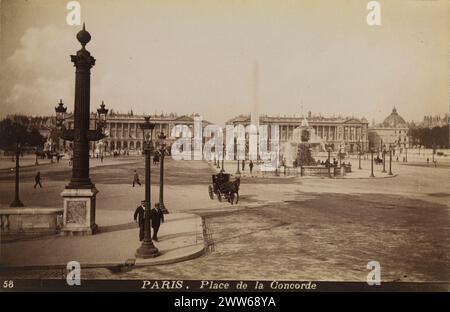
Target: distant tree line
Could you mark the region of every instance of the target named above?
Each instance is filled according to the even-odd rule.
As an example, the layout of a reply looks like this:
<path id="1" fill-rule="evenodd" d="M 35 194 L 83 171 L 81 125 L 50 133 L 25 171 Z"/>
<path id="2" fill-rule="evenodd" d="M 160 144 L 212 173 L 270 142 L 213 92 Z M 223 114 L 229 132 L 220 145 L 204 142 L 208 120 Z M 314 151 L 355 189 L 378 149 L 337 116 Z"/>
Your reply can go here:
<path id="1" fill-rule="evenodd" d="M 16 144 L 19 143 L 23 149 L 27 149 L 38 148 L 43 146 L 45 139 L 39 132 L 37 128 L 30 125 L 28 118 L 20 116 L 16 116 L 13 118 L 6 118 L 0 121 L 0 149 L 6 151 L 14 151 L 16 148 Z"/>
<path id="2" fill-rule="evenodd" d="M 450 148 L 449 137 L 449 126 L 447 125 L 445 126 L 439 126 L 431 128 L 424 128 L 414 127 L 409 129 L 410 145 L 415 146 L 423 146 L 426 148 Z"/>

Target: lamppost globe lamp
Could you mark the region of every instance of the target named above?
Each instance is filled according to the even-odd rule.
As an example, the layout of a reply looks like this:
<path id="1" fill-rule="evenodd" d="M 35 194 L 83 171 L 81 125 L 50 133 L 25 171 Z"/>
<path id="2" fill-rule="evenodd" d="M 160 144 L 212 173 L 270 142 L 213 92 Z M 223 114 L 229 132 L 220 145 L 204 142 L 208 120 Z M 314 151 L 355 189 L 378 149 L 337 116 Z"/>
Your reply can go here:
<path id="1" fill-rule="evenodd" d="M 141 128 L 143 132 L 144 143 L 144 147 L 150 148 L 149 147 L 151 146 L 148 144 L 152 143 L 153 129 L 155 128 L 155 124 L 153 124 L 150 122 L 150 118 L 149 116 L 145 116 L 144 119 L 145 120 L 143 124 L 141 124 Z"/>
<path id="2" fill-rule="evenodd" d="M 56 125 L 58 129 L 62 129 L 61 128 L 65 119 L 65 116 L 67 109 L 68 108 L 64 107 L 64 102 L 63 104 L 62 99 L 59 100 L 61 101 L 57 104 L 59 105 L 55 107 L 56 119 Z"/>
<path id="3" fill-rule="evenodd" d="M 101 104 L 99 109 L 97 109 L 97 111 L 99 119 L 99 124 L 101 128 L 104 128 L 106 124 L 106 117 L 109 110 L 105 108 L 105 105 L 103 101 L 102 100 L 102 104 Z"/>
<path id="4" fill-rule="evenodd" d="M 162 132 L 158 135 L 159 143 L 161 148 L 165 148 L 166 146 L 166 136 L 164 132 Z"/>

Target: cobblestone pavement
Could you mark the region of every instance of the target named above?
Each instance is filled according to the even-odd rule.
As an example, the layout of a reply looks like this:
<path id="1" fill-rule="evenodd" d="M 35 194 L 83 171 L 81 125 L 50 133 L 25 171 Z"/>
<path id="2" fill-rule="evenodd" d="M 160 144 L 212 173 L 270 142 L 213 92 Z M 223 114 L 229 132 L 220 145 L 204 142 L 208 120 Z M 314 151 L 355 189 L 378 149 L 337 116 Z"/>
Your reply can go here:
<path id="1" fill-rule="evenodd" d="M 114 279 L 283 279 L 301 280 L 365 281 L 368 271 L 366 267 L 368 261 L 380 261 L 383 281 L 449 281 L 449 253 L 450 239 L 448 167 L 438 168 L 411 163 L 406 164 L 396 163 L 393 169 L 398 176 L 391 179 L 333 180 L 327 179 L 258 179 L 244 176 L 241 185 L 241 203 L 233 206 L 208 199 L 207 188 L 213 168 L 204 162 L 175 162 L 168 159 L 166 177 L 166 203 L 170 210 L 192 212 L 202 215 L 205 219 L 209 247 L 206 255 L 183 263 L 136 269 L 119 273 L 104 269 L 83 270 L 83 278 Z M 138 158 L 133 162 L 110 164 L 92 169 L 92 178 L 99 188 L 98 209 L 132 210 L 143 195 L 143 188 L 129 186 L 133 168 L 142 169 L 142 160 Z M 67 175 L 63 171 L 53 173 L 48 178 L 49 186 L 37 191 L 31 189 L 31 177 L 25 177 L 23 202 L 38 202 L 43 206 L 55 206 L 61 202 L 59 193 L 67 180 Z M 3 276 L 47 278 L 62 278 L 61 270 L 35 270 L 26 271 L 2 272 Z M 11 182 L 4 181 L 0 183 L 1 203 L 8 203 L 12 188 Z M 158 170 L 154 166 L 154 183 L 158 176 Z M 153 197 L 158 196 L 157 188 L 153 187 Z"/>

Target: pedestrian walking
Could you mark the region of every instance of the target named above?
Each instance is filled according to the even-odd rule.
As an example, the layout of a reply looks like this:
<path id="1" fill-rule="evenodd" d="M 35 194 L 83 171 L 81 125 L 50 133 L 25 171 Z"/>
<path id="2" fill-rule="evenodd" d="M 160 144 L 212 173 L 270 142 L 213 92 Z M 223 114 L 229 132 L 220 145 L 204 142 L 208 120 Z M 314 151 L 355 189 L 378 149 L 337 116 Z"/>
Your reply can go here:
<path id="1" fill-rule="evenodd" d="M 252 160 L 251 159 L 249 164 L 250 174 L 252 174 L 253 167 L 254 165 Z"/>
<path id="2" fill-rule="evenodd" d="M 40 171 L 38 171 L 35 177 L 35 183 L 34 188 L 35 188 L 39 185 L 40 188 L 42 188 L 41 179 Z"/>
<path id="3" fill-rule="evenodd" d="M 145 201 L 141 201 L 141 205 L 136 208 L 134 215 L 134 220 L 137 224 L 138 223 L 140 229 L 139 234 L 139 239 L 141 242 L 144 238 L 145 222 Z"/>
<path id="4" fill-rule="evenodd" d="M 246 170 L 245 169 L 245 160 L 246 159 L 242 160 L 242 171 Z"/>
<path id="5" fill-rule="evenodd" d="M 164 215 L 160 208 L 160 204 L 155 202 L 155 206 L 150 212 L 151 225 L 153 229 L 153 234 L 152 238 L 153 240 L 158 242 L 158 238 L 157 234 L 161 224 L 162 223 L 164 222 Z"/>
<path id="6" fill-rule="evenodd" d="M 137 184 L 140 186 L 141 186 L 140 179 L 139 181 L 139 176 L 136 170 L 134 170 L 134 176 L 132 185 L 134 188 L 136 183 Z"/>

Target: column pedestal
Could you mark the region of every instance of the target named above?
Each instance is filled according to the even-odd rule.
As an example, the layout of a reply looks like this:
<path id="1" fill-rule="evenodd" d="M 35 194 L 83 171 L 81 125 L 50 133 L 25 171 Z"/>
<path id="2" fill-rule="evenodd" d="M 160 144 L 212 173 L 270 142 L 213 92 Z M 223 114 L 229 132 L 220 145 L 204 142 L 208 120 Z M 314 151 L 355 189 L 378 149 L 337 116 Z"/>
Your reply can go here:
<path id="1" fill-rule="evenodd" d="M 90 189 L 66 189 L 60 194 L 63 198 L 63 226 L 60 232 L 64 235 L 90 235 L 94 234 L 99 230 L 95 221 L 96 195 L 99 191 L 94 187 Z"/>

